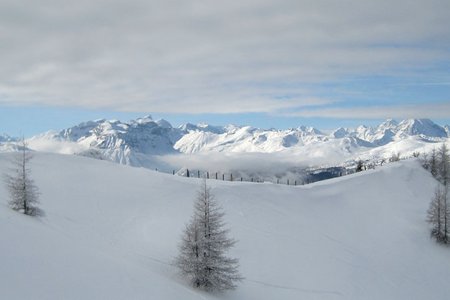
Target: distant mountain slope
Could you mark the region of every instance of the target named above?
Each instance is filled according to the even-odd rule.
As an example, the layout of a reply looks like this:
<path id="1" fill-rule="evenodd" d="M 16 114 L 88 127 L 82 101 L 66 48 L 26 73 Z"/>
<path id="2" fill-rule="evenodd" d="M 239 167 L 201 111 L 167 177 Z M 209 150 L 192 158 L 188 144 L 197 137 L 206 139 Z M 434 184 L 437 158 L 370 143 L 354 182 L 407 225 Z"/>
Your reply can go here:
<path id="1" fill-rule="evenodd" d="M 414 152 L 428 152 L 434 147 L 434 143 L 447 141 L 447 134 L 444 128 L 426 119 L 409 119 L 399 123 L 394 120 L 387 120 L 375 128 L 362 125 L 355 129 L 339 128 L 327 135 L 314 128 L 302 126 L 298 128 L 286 130 L 267 130 L 250 127 L 230 127 L 222 132 L 213 132 L 193 129 L 184 134 L 182 138 L 176 142 L 174 147 L 181 152 L 190 154 L 215 152 L 226 153 L 284 153 L 305 161 L 309 158 L 313 161 L 322 155 L 323 161 L 338 161 L 340 156 L 341 162 L 350 159 L 366 159 L 371 160 L 389 157 L 393 152 L 399 152 L 403 155 L 410 156 Z M 333 152 L 332 158 L 330 155 L 331 148 Z"/>
<path id="2" fill-rule="evenodd" d="M 49 150 L 46 144 L 56 142 L 56 149 L 61 142 L 76 153 L 90 156 L 93 153 L 106 159 L 119 163 L 133 166 L 154 167 L 154 163 L 153 156 L 177 153 L 173 146 L 177 140 L 181 139 L 182 133 L 179 129 L 173 128 L 166 120 L 159 120 L 155 121 L 149 116 L 131 121 L 127 123 L 116 120 L 99 120 L 86 122 L 59 132 L 51 132 L 31 138 L 29 141 L 31 148 L 43 150 Z M 96 150 L 96 152 L 89 151 Z"/>
<path id="3" fill-rule="evenodd" d="M 395 151 L 407 156 L 417 151 L 426 152 L 435 147 L 434 143 L 448 140 L 449 128 L 440 126 L 427 119 L 410 119 L 399 122 L 389 119 L 374 128 L 362 125 L 354 129 L 340 128 L 326 134 L 315 128 L 303 126 L 285 130 L 263 129 L 246 126 L 229 125 L 225 126 L 214 126 L 207 124 L 193 124 L 187 123 L 176 128 L 165 120 L 154 120 L 149 116 L 127 122 L 115 120 L 98 120 L 85 122 L 58 132 L 48 132 L 27 140 L 31 148 L 42 151 L 62 153 L 74 153 L 108 160 L 123 164 L 151 168 L 172 168 L 158 157 L 175 154 L 236 153 L 276 153 L 292 157 L 292 161 L 333 163 L 356 159 L 379 159 L 388 157 Z M 3 143 L 2 149 L 12 149 L 4 145 L 13 140 L 5 136 L 0 138 Z M 183 167 L 185 163 L 173 167 Z"/>
<path id="4" fill-rule="evenodd" d="M 11 142 L 17 141 L 17 138 L 12 137 L 7 134 L 0 134 L 0 143 Z"/>
<path id="5" fill-rule="evenodd" d="M 229 126 L 224 128 L 223 132 L 216 133 L 199 130 L 190 130 L 173 146 L 182 153 L 192 153 L 209 151 L 224 152 L 254 152 L 269 153 L 282 151 L 288 148 L 301 146 L 316 142 L 326 141 L 328 137 L 315 128 L 302 126 L 296 129 L 282 130 L 268 130 L 260 129 L 248 126 L 241 127 L 233 126 Z"/>

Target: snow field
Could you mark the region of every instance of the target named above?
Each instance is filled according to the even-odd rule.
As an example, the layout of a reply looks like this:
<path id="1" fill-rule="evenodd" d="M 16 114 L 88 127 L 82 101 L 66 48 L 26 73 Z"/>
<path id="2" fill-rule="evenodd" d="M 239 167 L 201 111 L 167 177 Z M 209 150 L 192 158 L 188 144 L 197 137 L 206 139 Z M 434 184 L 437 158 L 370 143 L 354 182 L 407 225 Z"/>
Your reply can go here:
<path id="1" fill-rule="evenodd" d="M 450 250 L 437 244 L 430 239 L 425 216 L 435 185 L 434 179 L 414 161 L 394 163 L 381 168 L 314 184 L 296 187 L 270 184 L 257 184 L 208 180 L 214 194 L 225 210 L 230 235 L 239 241 L 229 254 L 240 259 L 242 275 L 246 278 L 236 290 L 222 294 L 209 294 L 193 289 L 180 277 L 171 263 L 176 255 L 181 234 L 193 211 L 192 205 L 201 180 L 169 175 L 87 158 L 65 155 L 36 153 L 32 166 L 32 175 L 41 191 L 41 207 L 47 215 L 40 218 L 32 218 L 18 214 L 6 206 L 8 196 L 4 186 L 0 186 L 0 289 L 6 299 L 263 299 L 447 299 L 450 294 Z M 12 154 L 0 154 L 0 172 L 6 172 Z"/>

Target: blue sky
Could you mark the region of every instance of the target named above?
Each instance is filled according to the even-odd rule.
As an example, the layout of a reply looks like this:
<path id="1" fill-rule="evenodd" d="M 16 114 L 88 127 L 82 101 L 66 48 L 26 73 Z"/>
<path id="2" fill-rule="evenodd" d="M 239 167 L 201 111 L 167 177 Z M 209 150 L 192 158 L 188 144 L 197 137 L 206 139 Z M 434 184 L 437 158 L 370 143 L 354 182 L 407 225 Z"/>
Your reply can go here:
<path id="1" fill-rule="evenodd" d="M 263 128 L 285 128 L 296 127 L 305 124 L 323 129 L 333 129 L 337 126 L 355 127 L 362 124 L 361 120 L 345 120 L 325 118 L 280 117 L 259 113 L 237 114 L 202 114 L 198 115 L 170 114 L 134 113 L 115 112 L 100 110 L 87 110 L 72 108 L 38 107 L 2 107 L 0 114 L 2 132 L 17 137 L 23 136 L 28 137 L 51 130 L 56 130 L 71 127 L 87 120 L 102 119 L 118 119 L 124 121 L 131 120 L 149 114 L 155 119 L 163 118 L 169 121 L 174 127 L 188 122 L 196 124 L 204 122 L 217 125 L 235 124 L 238 125 L 250 125 Z M 363 123 L 370 125 L 377 125 L 382 120 L 370 120 Z"/>
<path id="2" fill-rule="evenodd" d="M 67 1 L 41 0 L 22 5 L 16 1 L 0 0 L 0 63 L 0 133 L 28 136 L 52 129 L 62 129 L 87 120 L 99 118 L 127 120 L 150 114 L 155 118 L 165 118 L 173 124 L 205 122 L 220 125 L 231 123 L 267 128 L 285 128 L 308 125 L 323 129 L 356 126 L 360 124 L 374 125 L 387 118 L 430 118 L 442 125 L 450 122 L 450 1 L 433 0 L 389 1 L 269 0 L 265 1 L 245 0 L 234 3 L 199 1 L 117 0 Z"/>

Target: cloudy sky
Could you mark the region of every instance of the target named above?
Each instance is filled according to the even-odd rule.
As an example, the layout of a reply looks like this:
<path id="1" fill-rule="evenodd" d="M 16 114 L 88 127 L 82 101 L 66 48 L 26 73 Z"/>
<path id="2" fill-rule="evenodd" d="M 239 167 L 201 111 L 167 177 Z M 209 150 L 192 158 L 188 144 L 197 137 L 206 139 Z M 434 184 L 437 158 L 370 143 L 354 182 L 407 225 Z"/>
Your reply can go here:
<path id="1" fill-rule="evenodd" d="M 173 123 L 205 121 L 214 124 L 237 123 L 263 127 L 296 127 L 302 124 L 325 128 L 375 122 L 387 118 L 400 119 L 414 117 L 431 118 L 441 124 L 450 123 L 450 0 L 378 0 L 374 1 L 274 0 L 204 1 L 192 0 L 114 0 L 40 1 L 0 0 L 0 132 L 28 135 L 52 128 L 59 129 L 91 118 L 117 118 L 126 120 L 147 114 L 165 118 Z"/>

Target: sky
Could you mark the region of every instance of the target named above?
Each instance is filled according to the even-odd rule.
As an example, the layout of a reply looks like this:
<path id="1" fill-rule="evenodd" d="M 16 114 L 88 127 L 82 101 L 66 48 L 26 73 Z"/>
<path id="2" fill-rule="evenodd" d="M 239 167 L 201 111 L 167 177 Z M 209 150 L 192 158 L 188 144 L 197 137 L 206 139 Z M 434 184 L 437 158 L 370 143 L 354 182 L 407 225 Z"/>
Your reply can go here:
<path id="1" fill-rule="evenodd" d="M 450 0 L 387 1 L 271 0 L 209 1 L 201 0 L 77 0 L 57 1 L 49 0 L 23 1 L 0 0 L 0 133 L 28 136 L 52 129 L 62 129 L 87 120 L 101 118 L 127 120 L 150 114 L 155 118 L 164 118 L 173 124 L 205 122 L 217 125 L 233 124 L 280 129 L 305 125 L 328 129 L 378 123 L 385 119 L 430 118 L 442 125 L 450 123 Z"/>

